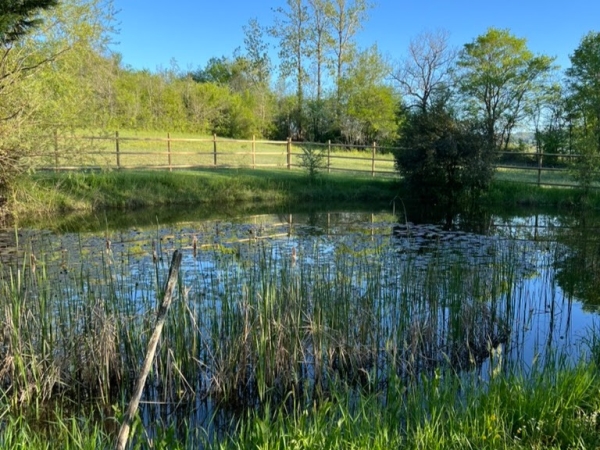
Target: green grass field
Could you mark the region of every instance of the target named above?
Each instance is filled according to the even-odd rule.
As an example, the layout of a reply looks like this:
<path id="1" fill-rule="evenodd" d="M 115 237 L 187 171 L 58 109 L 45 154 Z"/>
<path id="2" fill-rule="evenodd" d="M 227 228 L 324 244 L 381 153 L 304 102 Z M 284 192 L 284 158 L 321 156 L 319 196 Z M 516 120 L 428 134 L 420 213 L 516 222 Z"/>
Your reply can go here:
<path id="1" fill-rule="evenodd" d="M 119 131 L 118 138 L 115 133 L 91 136 L 59 137 L 55 147 L 58 151 L 52 149 L 32 159 L 33 165 L 42 168 L 100 168 L 104 169 L 125 168 L 171 168 L 176 169 L 196 167 L 245 168 L 288 168 L 297 167 L 302 164 L 303 149 L 311 148 L 319 150 L 322 156 L 321 160 L 324 170 L 361 172 L 380 175 L 395 176 L 394 159 L 391 153 L 373 155 L 372 148 L 349 148 L 337 145 L 298 143 L 292 143 L 288 157 L 287 141 L 237 140 L 209 136 L 194 135 L 182 133 Z"/>

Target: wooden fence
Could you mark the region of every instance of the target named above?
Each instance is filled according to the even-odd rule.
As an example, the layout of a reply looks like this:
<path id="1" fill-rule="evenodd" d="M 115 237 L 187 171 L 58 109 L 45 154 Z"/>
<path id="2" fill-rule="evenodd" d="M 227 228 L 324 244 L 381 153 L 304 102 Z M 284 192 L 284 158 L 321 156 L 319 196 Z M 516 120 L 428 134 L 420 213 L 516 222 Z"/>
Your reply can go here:
<path id="1" fill-rule="evenodd" d="M 35 165 L 39 170 L 128 169 L 165 169 L 171 171 L 177 169 L 212 168 L 278 168 L 291 169 L 304 167 L 302 161 L 306 151 L 318 151 L 321 170 L 329 172 L 337 171 L 360 172 L 374 176 L 396 176 L 393 156 L 390 152 L 391 148 L 383 148 L 386 154 L 381 154 L 376 143 L 367 146 L 361 145 L 346 145 L 330 143 L 294 142 L 290 139 L 284 141 L 242 140 L 219 138 L 215 135 L 209 139 L 185 138 L 174 138 L 168 133 L 166 138 L 156 137 L 129 137 L 120 135 L 118 131 L 113 136 L 81 136 L 76 139 L 79 149 L 74 152 L 67 142 L 62 142 L 57 136 L 54 140 L 53 157 L 50 162 L 48 152 L 35 155 L 38 161 Z"/>
<path id="2" fill-rule="evenodd" d="M 167 170 L 205 168 L 279 168 L 288 170 L 305 167 L 303 162 L 306 152 L 318 152 L 322 171 L 330 173 L 335 171 L 360 173 L 372 176 L 394 177 L 398 175 L 395 169 L 393 153 L 400 149 L 396 147 L 381 147 L 374 143 L 370 145 L 347 145 L 334 143 L 294 142 L 290 139 L 283 141 L 221 139 L 215 135 L 205 139 L 173 137 L 169 133 L 164 137 L 123 136 L 116 132 L 112 135 L 98 136 L 80 136 L 65 138 L 55 134 L 52 148 L 33 157 L 32 165 L 40 170 L 137 169 L 156 169 Z M 498 152 L 496 167 L 498 178 L 541 186 L 577 187 L 569 173 L 569 164 L 581 156 L 573 154 L 569 155 L 528 152 Z"/>

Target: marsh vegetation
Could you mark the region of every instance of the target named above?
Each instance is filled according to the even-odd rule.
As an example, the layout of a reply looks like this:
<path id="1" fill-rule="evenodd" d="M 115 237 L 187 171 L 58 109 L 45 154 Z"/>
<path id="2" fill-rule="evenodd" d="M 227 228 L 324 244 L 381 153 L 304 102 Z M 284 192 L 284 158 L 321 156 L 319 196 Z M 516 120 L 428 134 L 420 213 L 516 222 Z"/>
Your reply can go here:
<path id="1" fill-rule="evenodd" d="M 179 283 L 143 398 L 139 422 L 134 426 L 133 445 L 229 446 L 257 444 L 286 446 L 286 436 L 307 432 L 304 448 L 310 447 L 309 433 L 340 446 L 366 438 L 406 444 L 419 433 L 432 436 L 471 427 L 463 437 L 477 443 L 492 431 L 505 443 L 533 443 L 545 438 L 560 443 L 580 436 L 573 430 L 549 437 L 534 409 L 549 416 L 549 404 L 527 404 L 532 417 L 514 416 L 498 402 L 534 401 L 548 382 L 560 402 L 564 383 L 581 383 L 581 397 L 571 398 L 563 407 L 590 422 L 598 408 L 589 391 L 598 382 L 589 363 L 593 348 L 582 343 L 596 317 L 582 292 L 596 281 L 576 276 L 577 270 L 570 262 L 580 250 L 560 234 L 566 218 L 548 215 L 505 219 L 496 215 L 475 226 L 464 219 L 449 228 L 440 224 L 414 224 L 390 214 L 317 213 L 306 216 L 277 215 L 178 223 L 165 229 L 159 226 L 74 234 L 22 230 L 17 234 L 18 251 L 5 262 L 2 281 L 2 326 L 4 330 L 1 355 L 3 426 L 14 435 L 28 432 L 31 443 L 60 424 L 65 443 L 78 435 L 69 431 L 69 417 L 77 418 L 79 437 L 109 444 L 138 371 L 155 317 L 171 254 L 181 248 L 184 255 Z M 382 421 L 364 437 L 359 436 L 377 416 Z M 571 236 L 589 229 L 570 222 Z M 22 417 L 30 428 L 23 429 L 15 417 Z M 491 421 L 504 421 L 504 428 L 495 428 Z M 472 407 L 483 411 L 481 417 L 473 416 Z M 442 449 L 457 438 L 449 436 Z M 326 424 L 337 420 L 338 428 Z"/>

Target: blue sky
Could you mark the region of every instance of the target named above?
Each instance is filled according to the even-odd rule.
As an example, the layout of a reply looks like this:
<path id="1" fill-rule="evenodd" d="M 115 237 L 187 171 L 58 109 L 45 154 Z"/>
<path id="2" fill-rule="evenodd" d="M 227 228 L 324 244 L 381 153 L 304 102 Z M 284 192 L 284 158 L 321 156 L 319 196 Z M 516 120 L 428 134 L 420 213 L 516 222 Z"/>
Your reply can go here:
<path id="1" fill-rule="evenodd" d="M 422 31 L 443 28 L 450 32 L 451 43 L 459 47 L 471 41 L 491 27 L 510 29 L 513 34 L 527 39 L 530 49 L 535 52 L 557 57 L 557 62 L 563 69 L 569 66 L 569 56 L 578 45 L 583 35 L 590 31 L 600 31 L 600 0 L 508 0 L 500 1 L 478 0 L 375 0 L 376 4 L 357 39 L 359 46 L 365 48 L 377 43 L 380 52 L 393 61 L 400 59 L 406 51 L 409 41 Z M 215 56 L 230 56 L 236 48 L 243 46 L 243 27 L 252 18 L 257 18 L 262 25 L 271 25 L 274 15 L 271 9 L 285 5 L 285 0 L 154 0 L 114 0 L 114 5 L 118 11 L 117 18 L 119 33 L 115 38 L 114 50 L 122 54 L 124 64 L 137 69 L 150 69 L 169 68 L 173 59 L 181 70 L 202 68 L 209 58 Z"/>

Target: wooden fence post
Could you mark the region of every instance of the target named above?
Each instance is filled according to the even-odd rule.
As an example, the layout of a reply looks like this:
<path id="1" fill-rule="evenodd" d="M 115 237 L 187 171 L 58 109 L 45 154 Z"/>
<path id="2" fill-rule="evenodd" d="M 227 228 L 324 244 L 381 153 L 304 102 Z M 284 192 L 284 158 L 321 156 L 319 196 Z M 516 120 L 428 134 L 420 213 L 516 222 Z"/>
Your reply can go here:
<path id="1" fill-rule="evenodd" d="M 287 144 L 287 168 L 288 170 L 291 169 L 291 137 L 288 137 Z"/>
<path id="2" fill-rule="evenodd" d="M 54 131 L 54 144 L 55 164 L 55 171 L 58 171 L 59 163 L 58 143 L 58 132 L 56 128 Z"/>
<path id="3" fill-rule="evenodd" d="M 169 170 L 171 173 L 172 169 L 171 150 L 171 146 L 170 133 L 167 133 L 167 144 L 168 162 Z"/>
<path id="4" fill-rule="evenodd" d="M 375 175 L 375 164 L 376 146 L 376 142 L 373 142 L 372 147 L 372 163 L 371 172 L 373 178 Z"/>
<path id="5" fill-rule="evenodd" d="M 253 135 L 252 138 L 252 168 L 255 169 L 255 153 L 256 149 L 255 142 L 255 135 Z"/>
<path id="6" fill-rule="evenodd" d="M 537 179 L 538 188 L 541 184 L 541 176 L 543 161 L 543 149 L 539 148 L 537 156 L 538 160 L 538 181 Z"/>
<path id="7" fill-rule="evenodd" d="M 217 165 L 217 135 L 215 134 L 213 134 L 213 163 L 216 168 Z"/>
<path id="8" fill-rule="evenodd" d="M 331 140 L 328 140 L 327 158 L 327 170 L 329 174 L 330 172 L 331 163 L 330 165 L 331 144 Z"/>
<path id="9" fill-rule="evenodd" d="M 117 168 L 119 169 L 121 168 L 120 159 L 120 150 L 119 137 L 119 133 L 117 130 L 115 133 L 115 142 L 116 158 Z"/>

